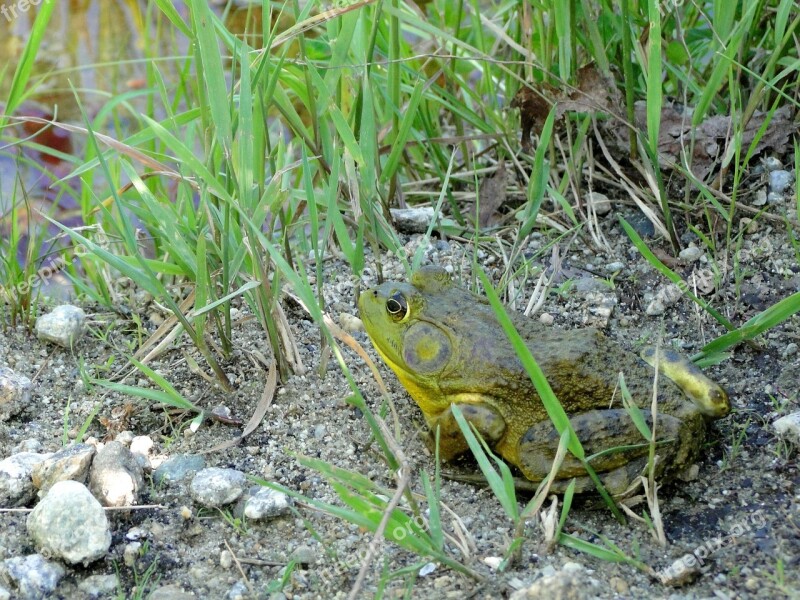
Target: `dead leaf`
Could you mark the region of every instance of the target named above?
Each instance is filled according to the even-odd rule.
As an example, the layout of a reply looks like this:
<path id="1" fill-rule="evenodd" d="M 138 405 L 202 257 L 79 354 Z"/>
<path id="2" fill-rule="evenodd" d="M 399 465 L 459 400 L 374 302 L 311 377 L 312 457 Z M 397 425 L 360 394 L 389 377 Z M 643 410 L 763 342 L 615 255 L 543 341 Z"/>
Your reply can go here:
<path id="1" fill-rule="evenodd" d="M 498 209 L 505 203 L 506 197 L 507 179 L 504 159 L 500 159 L 495 174 L 491 177 L 485 177 L 481 182 L 478 193 L 478 201 L 475 205 L 479 207 L 478 220 L 479 227 L 482 229 L 488 226 L 495 220 L 494 217 Z"/>
<path id="2" fill-rule="evenodd" d="M 546 83 L 536 83 L 520 89 L 510 104 L 511 108 L 520 108 L 522 137 L 521 144 L 524 151 L 529 152 L 531 147 L 530 133 L 539 134 L 553 105 L 557 105 L 555 118 L 558 122 L 567 112 L 622 114 L 622 97 L 613 80 L 599 71 L 593 62 L 579 69 L 576 75 L 576 87 L 566 86 L 563 90 Z"/>
<path id="3" fill-rule="evenodd" d="M 700 181 L 706 181 L 709 175 L 718 169 L 734 130 L 734 119 L 739 116 L 716 115 L 707 118 L 696 127 L 692 127 L 693 107 L 671 104 L 663 107 L 661 114 L 661 126 L 659 136 L 659 157 L 662 167 L 675 167 L 684 163 L 683 155 L 691 148 L 690 166 L 693 175 Z M 769 150 L 781 153 L 787 150 L 792 136 L 797 133 L 798 127 L 793 121 L 792 108 L 787 105 L 776 110 L 757 144 L 753 156 Z M 741 141 L 743 148 L 749 148 L 770 114 L 756 111 L 746 125 Z M 642 129 L 646 128 L 646 103 L 639 101 L 635 107 L 635 125 Z M 627 139 L 627 129 L 617 131 L 617 138 Z"/>

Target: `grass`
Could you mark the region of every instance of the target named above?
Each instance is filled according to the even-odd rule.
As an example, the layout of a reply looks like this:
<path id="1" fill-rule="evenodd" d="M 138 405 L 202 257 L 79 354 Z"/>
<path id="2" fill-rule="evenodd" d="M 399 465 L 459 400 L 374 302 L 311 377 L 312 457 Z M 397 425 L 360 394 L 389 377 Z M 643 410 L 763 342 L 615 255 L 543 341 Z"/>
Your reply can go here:
<path id="1" fill-rule="evenodd" d="M 9 206 L 0 205 L 0 326 L 31 328 L 40 306 L 36 283 L 55 232 L 62 270 L 85 301 L 116 309 L 123 276 L 169 311 L 168 319 L 110 377 L 104 369 L 85 376 L 92 386 L 204 415 L 147 363 L 176 340 L 188 340 L 199 368 L 223 394 L 233 390 L 224 369 L 236 344 L 231 310 L 244 305 L 263 331 L 283 383 L 299 368 L 294 338 L 280 299 L 287 288 L 300 300 L 320 330 L 320 345 L 335 358 L 352 387 L 351 403 L 362 411 L 390 472 L 402 467 L 396 447 L 359 391 L 343 353 L 325 321 L 325 260 L 341 256 L 356 283 L 368 264 L 382 277 L 384 255 L 397 256 L 410 272 L 423 261 L 425 244 L 409 257 L 388 213 L 399 197 L 409 204 L 432 203 L 441 217 L 429 226 L 425 240 L 438 231 L 446 211 L 448 234 L 473 240 L 474 255 L 492 239 L 504 256 L 500 289 L 512 296 L 530 271 L 525 252 L 532 233 L 574 240 L 599 229 L 581 201 L 586 190 L 600 187 L 632 201 L 657 227 L 674 254 L 691 228 L 712 258 L 717 285 L 746 277 L 736 268 L 748 168 L 779 105 L 798 106 L 800 60 L 795 41 L 800 20 L 792 0 L 766 0 L 756 3 L 581 0 L 529 3 L 432 0 L 415 8 L 399 0 L 329 4 L 263 2 L 254 35 L 240 36 L 206 2 L 191 0 L 185 13 L 170 2 L 154 0 L 137 33 L 141 40 L 167 40 L 169 47 L 187 47 L 187 55 L 160 56 L 147 43 L 140 59 L 145 89 L 115 96 L 99 111 L 89 108 L 84 90 L 71 90 L 83 114 L 70 133 L 84 142 L 81 155 L 69 157 L 82 227 L 66 227 L 56 213 L 43 215 L 52 229 L 37 228 L 28 190 L 16 183 Z M 419 479 L 430 514 L 420 527 L 409 486 L 402 490 L 407 507 L 390 506 L 372 482 L 313 460 L 305 463 L 330 479 L 343 504 L 318 507 L 388 539 L 411 553 L 473 573 L 447 552 L 440 520 L 438 475 Z M 722 361 L 738 343 L 749 342 L 800 314 L 800 292 L 784 298 L 755 315 L 727 305 L 724 296 L 698 297 L 677 270 L 669 267 L 622 217 L 619 223 L 645 260 L 723 330 L 692 358 L 702 365 Z M 616 83 L 623 99 L 619 116 L 582 110 L 545 114 L 534 153 L 519 152 L 519 116 L 507 107 L 519 88 L 575 90 L 579 68 L 589 63 Z M 57 153 L 19 134 L 14 112 L 46 81 L 34 70 L 56 2 L 41 4 L 0 111 L 0 153 L 23 167 L 31 152 Z M 502 156 L 511 172 L 502 221 L 488 232 L 477 231 L 472 200 L 483 169 Z M 720 150 L 720 167 L 703 180 L 694 175 L 693 132 L 711 116 L 733 116 Z M 662 105 L 672 100 L 693 107 L 689 132 L 675 169 L 662 168 Z M 502 465 L 485 453 L 481 465 L 515 532 L 507 559 L 517 550 L 529 509 L 520 510 Z M 584 456 L 564 412 L 522 344 L 516 345 L 570 453 Z M 599 124 L 620 134 L 622 153 L 589 151 Z M 800 255 L 792 226 L 800 217 L 800 191 L 781 215 L 796 255 Z M 589 552 L 587 544 L 561 533 L 569 509 L 567 501 L 552 533 L 560 543 Z M 143 389 L 124 382 L 130 366 L 156 385 Z M 621 558 L 611 543 L 591 551 L 607 561 Z M 644 102 L 643 126 L 634 128 L 636 101 Z M 480 282 L 497 308 L 499 299 L 487 277 Z M 393 526 L 413 533 L 402 540 L 390 537 Z M 758 133 L 746 144 L 748 124 L 758 124 Z M 795 139 L 795 170 L 800 164 L 800 150 Z M 384 582 L 408 573 L 383 573 Z"/>

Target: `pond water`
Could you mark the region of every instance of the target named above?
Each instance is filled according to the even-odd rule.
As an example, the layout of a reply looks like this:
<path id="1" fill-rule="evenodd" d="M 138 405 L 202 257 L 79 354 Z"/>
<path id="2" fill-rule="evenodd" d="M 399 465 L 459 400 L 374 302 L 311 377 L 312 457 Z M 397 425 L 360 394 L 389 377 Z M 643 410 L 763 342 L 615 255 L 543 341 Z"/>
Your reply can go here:
<path id="1" fill-rule="evenodd" d="M 58 233 L 39 213 L 49 214 L 69 226 L 81 225 L 81 202 L 88 202 L 77 178 L 62 180 L 83 162 L 88 136 L 80 131 L 68 131 L 22 118 L 31 117 L 83 126 L 88 119 L 93 130 L 121 140 L 141 129 L 138 116 L 141 111 L 159 118 L 166 116 L 155 81 L 168 90 L 180 86 L 193 46 L 153 3 L 134 0 L 58 0 L 36 58 L 24 101 L 15 111 L 9 125 L 0 132 L 0 253 L 5 251 L 13 222 L 27 232 L 15 250 L 20 263 L 33 258 L 44 266 L 59 244 L 51 239 Z M 36 17 L 44 3 L 57 0 L 0 0 L 0 73 L 0 114 L 4 113 L 15 70 L 21 59 Z M 262 17 L 260 6 L 213 3 L 228 28 L 258 45 Z M 191 18 L 187 6 L 180 1 L 172 4 L 185 22 Z M 36 256 L 27 257 L 31 238 L 38 238 Z M 101 186 L 91 191 L 105 198 L 109 192 Z M 170 108 L 176 111 L 186 108 L 179 105 Z"/>

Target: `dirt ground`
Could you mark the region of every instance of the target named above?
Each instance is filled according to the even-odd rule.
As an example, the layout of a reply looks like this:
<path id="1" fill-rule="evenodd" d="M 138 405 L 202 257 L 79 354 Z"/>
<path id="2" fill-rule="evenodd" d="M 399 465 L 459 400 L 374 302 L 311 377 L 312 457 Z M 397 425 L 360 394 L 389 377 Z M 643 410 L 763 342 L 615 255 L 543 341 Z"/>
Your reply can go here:
<path id="1" fill-rule="evenodd" d="M 706 371 L 730 392 L 734 413 L 712 425 L 696 479 L 663 487 L 659 495 L 668 544 L 660 548 L 642 523 L 618 524 L 608 512 L 587 499 L 572 508 L 565 530 L 599 544 L 604 537 L 660 573 L 682 556 L 693 553 L 702 571 L 694 582 L 679 588 L 668 587 L 629 565 L 609 563 L 558 545 L 548 553 L 539 522 L 530 521 L 520 559 L 509 572 L 494 572 L 491 557 L 502 557 L 514 530 L 490 491 L 471 485 L 445 480 L 441 500 L 459 517 L 472 540 L 468 557 L 449 545 L 452 555 L 483 575 L 481 585 L 441 565 L 414 578 L 397 578 L 386 584 L 385 597 L 446 598 L 502 598 L 572 563 L 581 564 L 579 590 L 602 598 L 800 598 L 800 475 L 797 449 L 775 436 L 772 421 L 798 409 L 800 318 L 796 316 L 749 345 L 738 345 L 730 359 Z M 116 575 L 125 597 L 173 584 L 202 598 L 232 598 L 247 590 L 228 552 L 236 556 L 256 597 L 316 598 L 345 597 L 358 572 L 360 558 L 372 539 L 369 533 L 298 503 L 294 515 L 234 526 L 218 513 L 194 506 L 185 485 L 159 486 L 148 482 L 138 502 L 162 507 L 112 513 L 113 541 L 107 557 L 85 568 L 71 568 L 57 590 L 60 598 L 85 597 L 78 585 L 93 574 Z M 206 422 L 195 433 L 189 429 L 190 417 L 173 414 L 151 404 L 82 384 L 80 369 L 102 378 L 115 373 L 139 339 L 131 318 L 87 305 L 92 329 L 73 352 L 42 343 L 21 328 L 0 335 L 0 363 L 33 380 L 34 394 L 28 409 L 0 426 L 0 454 L 4 458 L 23 440 L 36 438 L 48 452 L 61 448 L 64 432 L 73 436 L 99 402 L 100 410 L 87 435 L 102 440 L 123 429 L 152 437 L 154 462 L 183 453 L 197 454 L 239 435 L 241 428 Z M 346 402 L 352 391 L 334 359 L 320 378 L 320 334 L 305 312 L 288 298 L 283 304 L 306 370 L 281 385 L 259 428 L 239 446 L 205 455 L 208 466 L 233 467 L 331 503 L 339 502 L 333 489 L 320 474 L 299 465 L 292 453 L 310 456 L 363 474 L 392 490 L 395 482 L 370 441 L 370 430 L 362 414 Z M 604 322 L 602 306 L 613 308 L 604 330 L 629 350 L 664 327 L 664 341 L 689 355 L 724 331 L 685 297 L 668 306 L 663 316 L 647 316 L 648 296 L 667 283 L 636 252 L 612 213 L 600 220 L 610 248 L 600 250 L 578 238 L 560 243 L 563 278 L 574 282 L 549 295 L 540 312 L 554 317 L 553 327 L 566 329 Z M 704 297 L 739 324 L 800 288 L 800 264 L 782 223 L 762 219 L 744 236 L 736 267 L 699 244 L 703 255 L 696 261 L 674 267 L 688 281 L 707 279 L 717 268 L 722 274 L 720 290 Z M 151 364 L 187 398 L 204 407 L 227 406 L 234 417 L 247 422 L 263 391 L 267 374 L 251 352 L 271 353 L 265 336 L 243 306 L 236 313 L 234 355 L 224 366 L 237 391 L 227 397 L 193 372 L 187 354 L 203 367 L 204 362 L 185 340 Z M 399 441 L 414 470 L 413 489 L 423 492 L 417 473 L 435 468 L 419 434 L 423 427 L 422 415 L 361 333 L 354 334 L 376 361 L 390 389 L 402 431 Z M 341 323 L 341 314 L 356 315 L 354 300 L 356 286 L 347 266 L 333 259 L 326 264 L 324 288 L 328 312 Z M 468 282 L 473 247 L 451 240 L 433 240 L 423 262 L 451 266 L 456 277 Z M 25 527 L 25 513 L 1 513 L 0 559 L 33 552 Z M 364 597 L 375 595 L 383 568 L 390 572 L 422 560 L 392 544 L 383 543 L 366 582 Z M 344 357 L 371 409 L 377 411 L 381 395 L 368 367 L 347 348 Z M 143 297 L 120 309 L 137 313 L 151 332 L 164 315 Z M 145 542 L 133 568 L 123 565 L 126 534 L 136 527 Z M 496 245 L 482 245 L 478 260 L 496 280 L 503 265 Z M 389 279 L 405 278 L 400 262 L 384 255 L 384 272 Z M 289 558 L 300 560 L 280 593 L 277 583 Z M 374 257 L 368 257 L 361 289 L 375 283 Z M 530 255 L 544 248 L 549 240 L 537 233 L 528 248 Z M 447 466 L 463 473 L 478 472 L 473 460 Z M 525 307 L 536 278 L 528 281 L 519 307 Z M 405 236 L 410 256 L 421 237 Z M 149 386 L 144 376 L 135 374 L 126 383 Z"/>

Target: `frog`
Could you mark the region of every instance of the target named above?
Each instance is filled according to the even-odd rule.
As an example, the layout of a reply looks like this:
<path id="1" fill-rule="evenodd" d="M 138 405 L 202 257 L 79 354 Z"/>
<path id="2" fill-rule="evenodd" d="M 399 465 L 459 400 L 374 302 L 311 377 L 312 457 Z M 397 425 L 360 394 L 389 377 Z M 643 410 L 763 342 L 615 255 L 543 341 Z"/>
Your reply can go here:
<path id="1" fill-rule="evenodd" d="M 388 281 L 359 293 L 358 306 L 363 326 L 378 355 L 388 365 L 420 409 L 428 426 L 428 442 L 432 445 L 438 428 L 439 457 L 448 462 L 465 453 L 469 448 L 451 408 L 456 405 L 490 448 L 521 472 L 525 480 L 538 484 L 550 474 L 560 438 L 529 376 L 487 299 L 457 284 L 444 267 L 430 265 L 416 270 L 408 282 Z M 561 329 L 510 311 L 512 321 L 565 411 L 591 465 L 609 493 L 620 496 L 631 490 L 648 468 L 649 445 L 624 406 L 618 384 L 622 372 L 628 392 L 650 428 L 653 423 L 651 411 L 655 386 L 657 392 L 655 440 L 657 457 L 654 474 L 663 482 L 689 470 L 701 456 L 708 421 L 726 416 L 731 406 L 727 392 L 685 357 L 670 349 L 647 347 L 639 354 L 629 351 L 596 328 Z M 553 491 L 563 490 L 572 479 L 578 493 L 596 487 L 581 461 L 568 453 L 551 483 Z"/>

